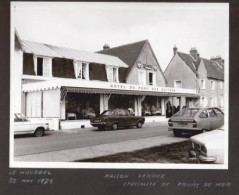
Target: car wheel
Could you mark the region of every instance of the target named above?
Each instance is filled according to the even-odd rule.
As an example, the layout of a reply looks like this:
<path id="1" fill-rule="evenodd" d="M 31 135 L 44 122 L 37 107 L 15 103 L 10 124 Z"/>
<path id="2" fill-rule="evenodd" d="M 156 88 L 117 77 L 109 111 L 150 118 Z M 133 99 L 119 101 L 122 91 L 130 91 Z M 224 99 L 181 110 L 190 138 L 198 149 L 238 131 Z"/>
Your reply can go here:
<path id="1" fill-rule="evenodd" d="M 117 130 L 118 128 L 118 124 L 116 123 L 115 122 L 112 126 L 113 131 L 114 130 Z"/>
<path id="2" fill-rule="evenodd" d="M 139 122 L 136 124 L 137 128 L 142 128 L 142 122 Z"/>
<path id="3" fill-rule="evenodd" d="M 40 137 L 44 135 L 45 129 L 43 128 L 37 128 L 34 133 L 35 138 L 36 137 Z"/>
<path id="4" fill-rule="evenodd" d="M 173 130 L 174 135 L 177 137 L 181 136 L 181 134 L 182 132 L 177 130 Z"/>

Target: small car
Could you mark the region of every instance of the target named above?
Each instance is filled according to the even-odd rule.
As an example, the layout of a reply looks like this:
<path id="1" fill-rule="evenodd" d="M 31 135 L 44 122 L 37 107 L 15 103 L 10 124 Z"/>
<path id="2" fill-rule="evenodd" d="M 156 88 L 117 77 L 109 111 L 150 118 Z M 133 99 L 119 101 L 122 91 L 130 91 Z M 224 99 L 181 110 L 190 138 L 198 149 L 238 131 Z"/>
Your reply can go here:
<path id="1" fill-rule="evenodd" d="M 219 108 L 215 107 L 211 107 L 203 108 L 196 107 L 194 108 L 186 108 L 178 112 L 171 117 L 168 122 L 168 130 L 173 132 L 175 136 L 180 136 L 182 132 L 201 133 L 204 131 L 208 131 L 216 129 L 224 125 L 224 114 Z"/>
<path id="2" fill-rule="evenodd" d="M 39 137 L 43 136 L 46 130 L 49 130 L 49 125 L 48 123 L 40 122 L 33 122 L 29 120 L 21 113 L 15 113 L 14 116 L 14 135 L 22 134 L 26 134 L 33 133 L 35 137 Z"/>
<path id="3" fill-rule="evenodd" d="M 225 135 L 224 126 L 223 126 L 216 130 L 215 130 L 205 133 L 199 135 L 193 136 L 190 139 L 192 143 L 192 148 L 189 152 L 189 156 L 192 157 L 196 157 L 197 161 L 200 163 L 210 163 L 223 164 L 224 162 L 224 141 Z"/>
<path id="4" fill-rule="evenodd" d="M 118 127 L 122 127 L 137 126 L 137 128 L 141 128 L 145 121 L 145 118 L 140 116 L 134 116 L 130 115 L 130 112 L 126 109 L 115 109 L 113 110 L 107 110 L 101 113 L 100 116 L 92 118 L 90 121 L 91 125 L 94 127 L 98 127 L 99 130 L 103 130 L 105 128 L 110 127 L 114 130 L 118 129 Z"/>

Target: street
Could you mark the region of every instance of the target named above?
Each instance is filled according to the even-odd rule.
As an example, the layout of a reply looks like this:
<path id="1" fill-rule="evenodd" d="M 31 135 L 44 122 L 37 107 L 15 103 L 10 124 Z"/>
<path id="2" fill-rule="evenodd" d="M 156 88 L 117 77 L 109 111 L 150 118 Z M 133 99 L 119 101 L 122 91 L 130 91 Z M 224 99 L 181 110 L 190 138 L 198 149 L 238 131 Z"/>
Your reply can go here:
<path id="1" fill-rule="evenodd" d="M 159 123 L 150 123 L 146 124 L 141 128 L 119 129 L 114 131 L 110 130 L 99 131 L 95 128 L 79 129 L 68 130 L 54 131 L 45 132 L 47 133 L 42 137 L 35 137 L 28 135 L 15 136 L 14 143 L 14 156 L 18 158 L 25 156 L 40 154 L 45 154 L 47 153 L 52 154 L 55 152 L 91 147 L 95 147 L 108 144 L 120 145 L 122 143 L 130 142 L 129 145 L 138 145 L 137 144 L 137 141 L 144 140 L 147 142 L 155 142 L 156 140 L 156 145 L 160 145 L 160 140 L 163 140 L 164 145 L 167 140 L 169 143 L 181 141 L 189 138 L 178 138 L 174 137 L 172 133 L 168 131 L 166 122 L 161 122 Z M 142 148 L 142 143 L 141 145 L 139 141 L 139 147 Z M 138 147 L 137 146 L 134 147 L 134 149 Z"/>

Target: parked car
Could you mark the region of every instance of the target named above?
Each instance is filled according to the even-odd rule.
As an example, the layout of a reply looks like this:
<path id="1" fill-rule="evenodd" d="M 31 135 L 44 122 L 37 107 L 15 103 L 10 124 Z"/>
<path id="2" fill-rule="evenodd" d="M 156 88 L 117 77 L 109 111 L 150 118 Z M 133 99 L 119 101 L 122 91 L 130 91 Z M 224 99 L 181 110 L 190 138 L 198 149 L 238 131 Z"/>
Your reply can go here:
<path id="1" fill-rule="evenodd" d="M 145 118 L 143 117 L 130 115 L 130 112 L 126 109 L 116 109 L 112 110 L 107 110 L 103 112 L 100 116 L 92 118 L 90 121 L 91 125 L 94 127 L 98 127 L 99 130 L 102 130 L 107 127 L 110 127 L 114 130 L 118 129 L 118 127 L 122 127 L 137 126 L 137 128 L 141 128 L 145 121 Z"/>
<path id="2" fill-rule="evenodd" d="M 182 132 L 189 132 L 193 133 L 198 132 L 208 131 L 216 129 L 224 125 L 224 114 L 219 108 L 213 107 L 208 107 L 206 108 L 186 108 L 178 112 L 171 117 L 168 122 L 168 130 L 173 132 L 175 136 L 180 136 Z"/>
<path id="3" fill-rule="evenodd" d="M 193 135 L 190 139 L 192 143 L 192 148 L 189 152 L 190 157 L 191 156 L 196 157 L 199 163 L 224 163 L 224 141 L 225 135 L 224 126 L 220 127 L 222 128 L 198 135 L 194 136 Z"/>
<path id="4" fill-rule="evenodd" d="M 15 113 L 14 116 L 14 135 L 22 134 L 26 134 L 33 133 L 35 137 L 39 137 L 43 136 L 46 130 L 49 130 L 49 125 L 48 123 L 40 122 L 33 122 L 27 119 L 23 114 L 19 113 Z"/>

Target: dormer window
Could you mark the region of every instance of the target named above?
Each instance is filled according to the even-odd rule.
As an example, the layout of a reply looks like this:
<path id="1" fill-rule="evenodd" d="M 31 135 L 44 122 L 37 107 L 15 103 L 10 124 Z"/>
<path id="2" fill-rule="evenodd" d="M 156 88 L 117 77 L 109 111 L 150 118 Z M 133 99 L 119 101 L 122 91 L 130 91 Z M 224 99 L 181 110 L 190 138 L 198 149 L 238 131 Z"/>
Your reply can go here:
<path id="1" fill-rule="evenodd" d="M 78 79 L 84 79 L 89 80 L 89 64 L 84 62 L 76 61 L 74 62 L 75 70 L 75 77 Z"/>
<path id="2" fill-rule="evenodd" d="M 116 67 L 108 66 L 106 67 L 107 71 L 107 77 L 109 82 L 119 82 L 118 77 L 118 68 Z"/>
<path id="3" fill-rule="evenodd" d="M 34 69 L 37 76 L 51 77 L 52 75 L 52 59 L 50 58 L 44 57 L 34 56 Z"/>

